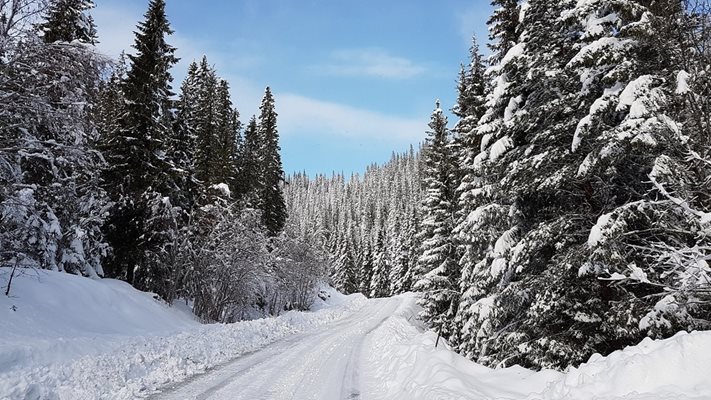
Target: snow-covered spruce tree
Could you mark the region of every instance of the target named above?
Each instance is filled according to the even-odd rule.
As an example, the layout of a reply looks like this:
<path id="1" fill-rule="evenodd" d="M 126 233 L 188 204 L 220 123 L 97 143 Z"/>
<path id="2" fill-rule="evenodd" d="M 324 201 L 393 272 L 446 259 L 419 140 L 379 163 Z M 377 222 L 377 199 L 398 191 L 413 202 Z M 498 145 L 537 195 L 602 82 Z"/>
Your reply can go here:
<path id="1" fill-rule="evenodd" d="M 4 100 L 0 105 L 0 259 L 3 264 L 61 270 L 93 277 L 103 274 L 101 261 L 107 250 L 101 231 L 107 200 L 99 185 L 98 173 L 103 166 L 103 159 L 95 148 L 96 132 L 90 109 L 96 102 L 101 73 L 106 63 L 91 47 L 76 43 L 49 43 L 41 39 L 32 27 L 44 4 L 36 1 L 11 1 L 0 3 L 0 52 L 3 56 L 0 62 L 0 95 Z"/>
<path id="2" fill-rule="evenodd" d="M 275 237 L 283 228 L 287 219 L 286 207 L 282 190 L 282 183 L 284 179 L 284 174 L 280 154 L 279 140 L 277 128 L 277 114 L 275 110 L 274 99 L 269 87 L 267 87 L 260 108 L 258 129 L 261 146 L 258 151 L 258 158 L 261 170 L 259 186 L 259 201 L 262 214 L 262 221 L 270 234 Z"/>
<path id="3" fill-rule="evenodd" d="M 333 256 L 333 260 L 331 264 L 331 274 L 330 281 L 332 286 L 344 294 L 350 294 L 358 291 L 357 271 L 353 254 L 354 248 L 347 238 L 343 237 L 340 240 L 336 250 Z"/>
<path id="4" fill-rule="evenodd" d="M 196 73 L 196 88 L 195 101 L 196 105 L 195 116 L 195 134 L 196 138 L 195 155 L 195 175 L 202 185 L 201 190 L 204 194 L 210 186 L 216 183 L 214 179 L 218 163 L 216 155 L 218 148 L 218 142 L 216 129 L 217 109 L 215 98 L 218 82 L 216 71 L 210 66 L 206 56 L 203 56 Z"/>
<path id="5" fill-rule="evenodd" d="M 198 106 L 197 102 L 198 88 L 198 64 L 194 61 L 189 65 L 186 77 L 181 85 L 181 89 L 176 104 L 176 116 L 173 128 L 174 133 L 169 148 L 169 158 L 175 167 L 175 179 L 178 190 L 175 196 L 174 203 L 186 211 L 192 208 L 201 194 L 201 186 L 196 177 L 195 164 L 195 155 L 197 140 L 197 114 Z"/>
<path id="6" fill-rule="evenodd" d="M 229 85 L 227 81 L 220 79 L 218 83 L 217 90 L 215 95 L 216 111 L 216 140 L 217 149 L 215 156 L 216 161 L 214 181 L 218 184 L 227 184 L 231 189 L 231 191 L 236 191 L 234 184 L 236 162 L 241 126 L 239 120 L 239 112 L 234 108 L 231 98 Z"/>
<path id="7" fill-rule="evenodd" d="M 426 191 L 422 207 L 422 223 L 419 235 L 421 240 L 420 254 L 415 269 L 417 279 L 412 289 L 424 293 L 419 303 L 423 306 L 421 317 L 429 326 L 437 330 L 447 337 L 451 334 L 448 324 L 448 314 L 453 314 L 456 307 L 458 291 L 456 287 L 459 277 L 459 267 L 456 260 L 456 248 L 452 233 L 454 221 L 453 213 L 455 156 L 452 152 L 446 118 L 438 101 L 430 121 L 427 141 L 423 151 L 424 164 L 423 180 Z"/>
<path id="8" fill-rule="evenodd" d="M 461 274 L 459 282 L 459 299 L 471 285 L 471 271 L 480 250 L 474 246 L 481 234 L 476 230 L 470 230 L 468 224 L 468 217 L 477 208 L 476 190 L 481 186 L 483 179 L 474 168 L 476 158 L 479 154 L 481 149 L 481 136 L 476 126 L 485 112 L 486 98 L 486 82 L 484 62 L 475 37 L 473 41 L 470 51 L 470 61 L 467 67 L 462 67 L 457 88 L 458 98 L 452 112 L 459 118 L 453 130 L 454 135 L 452 147 L 456 151 L 457 161 L 456 165 L 455 198 L 456 203 L 454 235 L 457 247 L 457 252 L 456 256 L 461 269 Z M 463 321 L 458 312 L 453 322 L 456 326 L 452 330 L 452 335 L 449 340 L 455 346 L 459 344 L 459 338 L 463 330 Z M 467 303 L 463 307 L 471 306 Z"/>
<path id="9" fill-rule="evenodd" d="M 245 129 L 243 144 L 239 151 L 237 159 L 237 167 L 238 175 L 236 176 L 235 185 L 238 191 L 236 195 L 243 203 L 251 207 L 255 208 L 259 205 L 258 200 L 258 190 L 262 172 L 259 163 L 259 151 L 261 144 L 256 116 L 252 116 Z"/>
<path id="10" fill-rule="evenodd" d="M 49 43 L 62 42 L 66 42 L 70 43 L 75 41 L 86 44 L 95 44 L 97 39 L 97 34 L 96 27 L 92 18 L 87 12 L 95 7 L 93 0 L 50 0 L 46 21 L 38 26 L 41 32 L 45 41 Z"/>
<path id="11" fill-rule="evenodd" d="M 370 289 L 372 281 L 374 264 L 373 253 L 370 243 L 367 243 L 363 246 L 365 247 L 362 254 L 360 265 L 360 270 L 358 275 L 359 279 L 359 286 L 358 288 L 359 292 L 367 296 L 371 295 L 370 294 Z"/>
<path id="12" fill-rule="evenodd" d="M 588 237 L 590 260 L 579 272 L 583 276 L 596 276 L 604 280 L 606 288 L 615 296 L 614 307 L 606 313 L 604 328 L 608 335 L 632 341 L 641 336 L 666 337 L 680 330 L 707 329 L 711 326 L 711 309 L 708 305 L 709 273 L 707 261 L 711 252 L 708 236 L 709 213 L 708 186 L 700 191 L 697 182 L 708 182 L 708 162 L 695 151 L 708 142 L 708 130 L 699 130 L 691 117 L 693 110 L 685 100 L 695 97 L 689 84 L 685 53 L 694 53 L 692 36 L 695 32 L 692 12 L 680 0 L 637 4 L 639 16 L 626 30 L 632 56 L 625 85 L 604 100 L 612 102 L 606 110 L 592 107 L 588 119 L 581 121 L 573 144 L 588 152 L 578 171 L 578 177 L 595 176 L 605 184 L 606 196 L 595 196 L 602 209 Z M 611 126 L 600 123 L 617 103 L 613 110 L 624 114 L 624 119 Z M 622 189 L 636 194 L 623 203 L 614 196 Z M 592 4 L 586 12 L 599 12 L 599 5 Z M 617 171 L 617 176 L 610 176 L 610 169 Z"/>
<path id="13" fill-rule="evenodd" d="M 581 361 L 594 352 L 608 353 L 651 333 L 653 310 L 665 309 L 666 288 L 670 283 L 664 268 L 643 250 L 660 242 L 676 245 L 692 239 L 695 228 L 675 229 L 687 219 L 669 210 L 670 202 L 659 202 L 660 192 L 650 181 L 662 160 L 679 158 L 679 143 L 686 142 L 669 113 L 674 109 L 672 98 L 677 74 L 659 45 L 650 46 L 662 32 L 652 26 L 669 12 L 660 12 L 659 5 L 633 1 L 585 1 L 557 2 L 531 1 L 523 8 L 519 41 L 493 70 L 497 72 L 488 109 L 479 130 L 491 129 L 492 115 L 500 120 L 484 139 L 479 159 L 488 178 L 490 200 L 469 216 L 470 225 L 481 229 L 482 238 L 491 238 L 474 269 L 472 285 L 464 295 L 469 303 L 461 350 L 489 365 L 516 363 L 529 366 L 562 368 Z M 664 319 L 667 332 L 691 328 L 700 320 Z M 678 301 L 672 309 L 685 311 L 689 309 Z M 508 83 L 502 88 L 501 70 Z M 507 108 L 496 110 L 495 100 Z M 511 71 L 518 71 L 514 86 Z"/>
<path id="14" fill-rule="evenodd" d="M 375 246 L 373 254 L 373 262 L 372 277 L 370 281 L 370 290 L 369 297 L 377 298 L 378 297 L 385 297 L 390 295 L 389 278 L 391 266 L 386 253 L 385 239 L 385 235 L 384 231 L 380 231 Z"/>
<path id="15" fill-rule="evenodd" d="M 495 162 L 510 145 L 510 140 L 505 136 L 497 137 L 511 118 L 514 109 L 522 99 L 519 95 L 525 75 L 525 59 L 521 57 L 524 45 L 518 43 L 518 32 L 521 13 L 518 1 L 494 1 L 496 9 L 489 21 L 491 55 L 489 59 L 490 66 L 485 75 L 488 80 L 485 111 L 472 135 L 473 142 L 480 142 L 479 152 L 470 147 L 474 160 L 465 160 L 465 167 L 469 168 L 466 178 L 467 187 L 460 190 L 459 221 L 455 231 L 462 255 L 460 260 L 461 276 L 459 284 L 460 302 L 454 321 L 457 331 L 451 339 L 457 345 L 459 351 L 471 358 L 480 359 L 480 355 L 486 353 L 489 335 L 493 334 L 489 306 L 493 298 L 488 296 L 501 277 L 501 268 L 490 272 L 488 262 L 498 258 L 493 245 L 507 229 L 509 214 L 509 201 L 494 201 L 492 197 L 497 191 L 498 175 L 491 176 L 486 167 L 490 160 Z"/>
<path id="16" fill-rule="evenodd" d="M 518 37 L 517 30 L 519 26 L 520 6 L 520 0 L 492 0 L 491 4 L 494 9 L 493 13 L 487 22 L 490 34 L 490 47 L 492 54 L 489 60 L 491 64 L 498 64 L 508 52 L 518 41 Z"/>
<path id="17" fill-rule="evenodd" d="M 171 139 L 173 135 L 171 77 L 169 70 L 177 61 L 174 55 L 175 49 L 166 42 L 166 36 L 172 34 L 165 12 L 165 0 L 151 0 L 144 22 L 139 23 L 134 44 L 137 54 L 129 55 L 130 67 L 122 84 L 125 107 L 119 119 L 119 130 L 108 134 L 104 153 L 109 165 L 105 175 L 105 187 L 116 204 L 112 210 L 106 228 L 106 232 L 113 249 L 107 271 L 111 276 L 124 278 L 139 288 L 146 290 L 153 290 L 169 300 L 170 295 L 163 287 L 172 280 L 170 269 L 163 263 L 158 261 L 166 251 L 165 245 L 174 241 L 174 222 L 160 218 L 175 215 L 172 199 L 177 191 L 174 177 L 175 167 L 167 156 Z"/>

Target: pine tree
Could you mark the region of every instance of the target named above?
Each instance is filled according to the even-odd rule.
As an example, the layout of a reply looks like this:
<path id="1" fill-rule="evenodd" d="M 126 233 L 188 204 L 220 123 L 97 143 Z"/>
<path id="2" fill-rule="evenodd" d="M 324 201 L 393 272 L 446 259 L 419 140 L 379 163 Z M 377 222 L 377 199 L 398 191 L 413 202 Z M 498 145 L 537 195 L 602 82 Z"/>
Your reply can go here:
<path id="1" fill-rule="evenodd" d="M 87 11 L 94 8 L 95 6 L 92 0 L 52 0 L 49 5 L 49 9 L 45 22 L 38 26 L 43 35 L 44 40 L 48 43 L 61 42 L 66 42 L 70 43 L 76 41 L 87 44 L 96 44 L 97 36 L 96 27 L 91 16 L 86 14 Z"/>
<path id="2" fill-rule="evenodd" d="M 172 34 L 165 12 L 165 0 L 152 0 L 145 15 L 146 21 L 139 23 L 134 46 L 137 54 L 129 56 L 131 66 L 122 85 L 125 107 L 119 121 L 120 128 L 107 139 L 106 158 L 109 164 L 105 179 L 107 190 L 116 204 L 111 213 L 106 230 L 114 252 L 108 265 L 110 276 L 123 277 L 140 288 L 162 292 L 161 286 L 171 273 L 157 261 L 165 250 L 165 245 L 172 242 L 174 223 L 168 216 L 173 215 L 171 197 L 177 190 L 174 179 L 175 167 L 167 157 L 170 142 L 173 136 L 171 77 L 169 70 L 177 61 L 174 55 L 175 49 L 166 42 L 166 36 Z M 158 293 L 164 296 L 168 293 Z"/>
<path id="3" fill-rule="evenodd" d="M 282 189 L 282 183 L 284 179 L 284 174 L 281 160 L 275 107 L 271 90 L 267 86 L 260 109 L 258 129 L 261 146 L 258 153 L 261 173 L 259 183 L 258 181 L 260 207 L 262 214 L 262 221 L 271 235 L 276 236 L 284 227 L 287 215 Z"/>
<path id="4" fill-rule="evenodd" d="M 454 197 L 453 178 L 454 157 L 449 146 L 449 131 L 447 127 L 447 119 L 440 107 L 438 101 L 431 118 L 426 146 L 424 150 L 425 167 L 423 180 L 426 189 L 426 193 L 422 208 L 423 220 L 420 236 L 422 241 L 419 258 L 416 267 L 417 280 L 413 287 L 414 290 L 423 292 L 423 296 L 419 303 L 424 307 L 420 317 L 431 327 L 437 328 L 446 338 L 450 333 L 446 322 L 449 313 L 456 309 L 456 283 L 459 277 L 459 268 L 455 259 L 456 251 L 452 233 L 453 225 L 453 201 Z"/>

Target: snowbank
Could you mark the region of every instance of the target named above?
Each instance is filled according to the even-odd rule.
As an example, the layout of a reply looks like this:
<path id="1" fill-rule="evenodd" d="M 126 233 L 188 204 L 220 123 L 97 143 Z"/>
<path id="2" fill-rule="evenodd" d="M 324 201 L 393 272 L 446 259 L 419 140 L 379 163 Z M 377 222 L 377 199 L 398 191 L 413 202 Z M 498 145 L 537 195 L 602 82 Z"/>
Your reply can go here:
<path id="1" fill-rule="evenodd" d="M 606 357 L 595 355 L 585 364 L 570 370 L 559 380 L 546 389 L 545 399 L 612 399 L 616 398 L 635 399 L 711 399 L 711 380 L 708 375 L 711 370 L 711 332 L 698 332 L 688 333 L 682 332 L 671 338 L 657 341 L 646 339 L 638 345 L 614 352 Z"/>
<path id="2" fill-rule="evenodd" d="M 387 399 L 398 400 L 463 399 L 594 400 L 611 399 L 630 400 L 711 399 L 711 380 L 708 375 L 711 363 L 711 332 L 681 333 L 670 339 L 655 341 L 648 339 L 636 346 L 615 352 L 606 357 L 595 355 L 587 363 L 563 373 L 548 370 L 535 372 L 519 367 L 493 370 L 476 364 L 450 351 L 443 342 L 435 349 L 436 334 L 424 330 L 415 317 L 419 311 L 412 294 L 406 294 L 401 306 L 390 319 L 372 333 L 366 342 L 363 363 L 368 366 L 363 375 L 367 392 L 362 393 L 365 399 Z"/>
<path id="3" fill-rule="evenodd" d="M 257 350 L 285 336 L 314 329 L 329 322 L 345 317 L 365 304 L 363 296 L 351 296 L 337 299 L 340 304 L 311 313 L 289 312 L 277 318 L 263 319 L 227 325 L 200 325 L 184 312 L 165 305 L 121 282 L 109 280 L 92 280 L 55 272 L 43 271 L 16 277 L 10 297 L 0 297 L 0 376 L 0 399 L 130 399 L 146 397 L 160 387 L 183 380 L 190 376 L 224 363 L 242 354 Z"/>
<path id="4" fill-rule="evenodd" d="M 531 393 L 542 392 L 548 384 L 559 377 L 559 373 L 549 371 L 537 373 L 520 367 L 496 370 L 475 364 L 450 350 L 444 341 L 440 341 L 439 346 L 435 349 L 436 334 L 425 330 L 416 319 L 419 309 L 412 294 L 405 294 L 402 306 L 382 326 L 373 332 L 364 345 L 366 352 L 364 364 L 370 366 L 364 372 L 363 379 L 367 381 L 366 387 L 368 391 L 362 394 L 365 399 L 411 400 L 500 399 L 524 399 Z"/>
<path id="5" fill-rule="evenodd" d="M 180 309 L 155 300 L 151 294 L 138 291 L 125 282 L 109 279 L 95 280 L 73 275 L 43 270 L 21 270 L 21 275 L 15 277 L 11 287 L 10 296 L 0 296 L 0 319 L 3 323 L 0 329 L 4 337 L 16 337 L 25 339 L 29 337 L 46 338 L 90 336 L 113 334 L 123 334 L 128 335 L 154 333 L 165 333 L 199 325 L 191 315 Z M 5 288 L 10 272 L 10 268 L 0 268 L 0 285 Z"/>

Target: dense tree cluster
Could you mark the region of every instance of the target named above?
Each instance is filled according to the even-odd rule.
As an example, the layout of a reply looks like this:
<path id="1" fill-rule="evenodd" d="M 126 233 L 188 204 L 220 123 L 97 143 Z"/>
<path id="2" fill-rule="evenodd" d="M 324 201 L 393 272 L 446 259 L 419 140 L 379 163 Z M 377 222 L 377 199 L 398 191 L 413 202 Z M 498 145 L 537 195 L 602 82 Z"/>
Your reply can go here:
<path id="1" fill-rule="evenodd" d="M 123 279 L 143 290 L 152 291 L 168 302 L 179 298 L 192 303 L 195 313 L 206 321 L 230 321 L 294 308 L 307 309 L 323 272 L 323 255 L 287 224 L 274 96 L 267 87 L 258 118 L 253 116 L 243 136 L 238 113 L 232 104 L 229 83 L 219 77 L 206 58 L 192 64 L 176 98 L 170 70 L 178 60 L 168 38 L 173 33 L 166 17 L 164 0 L 152 0 L 135 34 L 134 52 L 114 63 L 95 52 L 96 28 L 87 11 L 94 7 L 90 0 L 11 0 L 0 2 L 0 165 L 0 265 L 60 270 L 96 278 L 104 276 Z"/>
<path id="2" fill-rule="evenodd" d="M 354 174 L 347 179 L 341 174 L 335 174 L 331 177 L 320 175 L 312 179 L 302 172 L 289 177 L 284 192 L 288 212 L 300 236 L 311 235 L 313 244 L 324 249 L 330 254 L 330 276 L 332 285 L 345 293 L 360 292 L 372 297 L 382 297 L 409 291 L 413 282 L 419 240 L 416 236 L 420 222 L 419 204 L 423 195 L 419 179 L 421 159 L 413 148 L 405 154 L 394 154 L 389 162 L 382 166 L 371 165 L 363 175 Z"/>
<path id="3" fill-rule="evenodd" d="M 309 181 L 302 177 L 293 178 L 288 198 L 294 213 L 306 210 L 302 221 L 320 224 L 333 260 L 332 281 L 345 291 L 359 290 L 374 296 L 388 295 L 388 282 L 381 280 L 383 265 L 396 266 L 390 242 L 393 230 L 405 236 L 395 242 L 410 244 L 409 272 L 410 288 L 421 292 L 422 319 L 465 355 L 489 366 L 523 365 L 529 367 L 563 368 L 582 362 L 595 352 L 605 354 L 648 337 L 663 338 L 682 330 L 711 329 L 711 140 L 709 92 L 709 4 L 704 1 L 660 0 L 495 0 L 490 25 L 492 55 L 485 61 L 474 44 L 470 62 L 460 71 L 457 103 L 451 110 L 458 120 L 450 130 L 439 104 L 433 113 L 419 168 L 406 171 L 413 175 L 390 181 L 421 179 L 421 191 L 384 196 L 381 187 L 363 187 L 358 178 Z M 373 229 L 368 196 L 413 207 L 399 219 L 406 222 L 411 212 L 417 234 L 409 235 L 393 221 Z M 377 255 L 386 248 L 388 257 Z"/>

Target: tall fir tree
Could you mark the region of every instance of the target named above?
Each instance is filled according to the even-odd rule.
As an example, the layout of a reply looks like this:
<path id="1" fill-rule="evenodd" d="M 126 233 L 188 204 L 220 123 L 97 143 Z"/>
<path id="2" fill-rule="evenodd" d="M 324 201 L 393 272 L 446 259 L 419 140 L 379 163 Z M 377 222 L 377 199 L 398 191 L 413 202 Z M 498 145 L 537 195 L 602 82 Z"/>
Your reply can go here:
<path id="1" fill-rule="evenodd" d="M 457 293 L 456 284 L 459 274 L 459 267 L 456 260 L 456 247 L 452 236 L 454 205 L 454 168 L 456 159 L 450 146 L 450 133 L 447 127 L 447 120 L 438 100 L 429 125 L 427 142 L 424 148 L 424 156 L 425 169 L 423 173 L 423 181 L 426 191 L 422 209 L 422 229 L 419 235 L 422 242 L 415 272 L 417 279 L 412 289 L 424 293 L 419 303 L 424 307 L 421 316 L 429 326 L 437 329 L 447 337 L 450 333 L 447 324 L 447 314 L 456 310 Z"/>
<path id="2" fill-rule="evenodd" d="M 198 65 L 194 60 L 188 67 L 187 75 L 181 86 L 179 97 L 176 103 L 176 118 L 173 128 L 174 134 L 169 147 L 169 158 L 176 169 L 175 180 L 179 191 L 175 197 L 175 203 L 180 206 L 186 211 L 192 209 L 200 195 L 200 184 L 197 180 L 195 170 L 195 150 L 197 142 L 196 131 L 197 120 L 198 70 Z"/>
<path id="3" fill-rule="evenodd" d="M 261 171 L 259 163 L 259 152 L 261 144 L 256 116 L 252 116 L 249 121 L 245 129 L 243 143 L 239 151 L 237 158 L 237 174 L 235 178 L 235 186 L 238 191 L 237 196 L 244 204 L 254 208 L 259 207 L 258 199 L 259 183 L 261 179 Z"/>
<path id="4" fill-rule="evenodd" d="M 277 124 L 277 114 L 275 110 L 274 100 L 271 89 L 267 86 L 261 105 L 258 126 L 258 131 L 260 142 L 260 147 L 258 153 L 261 172 L 258 183 L 260 208 L 262 215 L 262 221 L 270 235 L 275 236 L 283 230 L 287 218 L 286 207 L 282 190 L 282 184 L 284 180 L 284 174 L 281 160 Z"/>
<path id="5" fill-rule="evenodd" d="M 215 156 L 216 161 L 214 183 L 220 183 L 227 184 L 231 187 L 232 191 L 236 190 L 233 182 L 236 172 L 236 160 L 241 127 L 239 120 L 239 113 L 234 107 L 231 99 L 230 90 L 228 82 L 224 80 L 220 80 L 215 94 L 216 106 L 216 138 L 217 150 Z"/>
<path id="6" fill-rule="evenodd" d="M 467 67 L 462 69 L 457 86 L 457 103 L 453 109 L 453 113 L 459 118 L 454 128 L 454 148 L 457 157 L 456 168 L 457 168 L 455 198 L 456 203 L 454 236 L 457 247 L 457 260 L 461 269 L 460 279 L 458 283 L 460 301 L 464 300 L 458 307 L 463 310 L 470 306 L 464 293 L 473 284 L 470 280 L 472 276 L 470 272 L 478 255 L 476 244 L 480 236 L 480 231 L 468 229 L 469 217 L 477 206 L 476 190 L 480 187 L 483 180 L 474 167 L 476 158 L 481 152 L 482 137 L 477 127 L 486 110 L 486 79 L 484 62 L 475 37 L 473 37 L 469 63 Z M 462 313 L 458 310 L 455 318 L 452 336 L 449 341 L 454 345 L 458 345 L 463 328 Z"/>
<path id="7" fill-rule="evenodd" d="M 159 260 L 165 249 L 166 244 L 172 242 L 173 220 L 174 211 L 170 200 L 177 190 L 174 177 L 175 167 L 167 156 L 170 142 L 173 136 L 171 76 L 169 70 L 177 61 L 174 48 L 166 42 L 166 36 L 173 33 L 166 17 L 164 0 L 151 0 L 144 22 L 139 23 L 134 44 L 137 54 L 129 55 L 130 67 L 122 84 L 122 90 L 125 102 L 119 121 L 119 129 L 107 138 L 105 155 L 109 165 L 105 178 L 106 188 L 115 204 L 108 221 L 106 229 L 113 251 L 108 267 L 110 276 L 123 277 L 140 288 L 159 291 L 161 296 L 169 297 L 162 289 L 170 274 Z"/>

